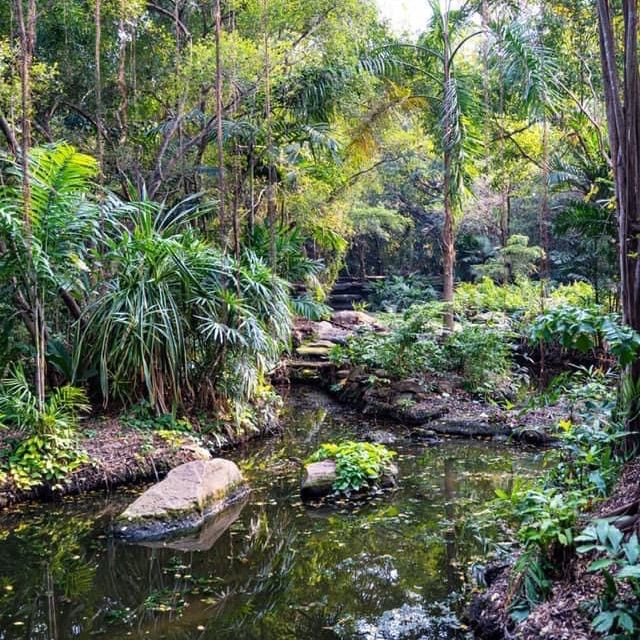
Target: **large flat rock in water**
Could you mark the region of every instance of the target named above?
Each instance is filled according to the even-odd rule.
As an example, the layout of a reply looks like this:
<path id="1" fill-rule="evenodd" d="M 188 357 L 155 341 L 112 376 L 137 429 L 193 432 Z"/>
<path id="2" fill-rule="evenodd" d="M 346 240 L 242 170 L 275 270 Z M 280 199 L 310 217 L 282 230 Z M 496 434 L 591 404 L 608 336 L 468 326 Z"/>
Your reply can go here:
<path id="1" fill-rule="evenodd" d="M 124 511 L 117 519 L 116 534 L 130 540 L 157 540 L 170 537 L 198 529 L 204 522 L 220 513 L 248 493 L 248 489 L 238 467 L 231 461 L 217 458 L 209 460 L 198 460 L 181 465 L 170 471 L 165 479 L 149 488 Z"/>

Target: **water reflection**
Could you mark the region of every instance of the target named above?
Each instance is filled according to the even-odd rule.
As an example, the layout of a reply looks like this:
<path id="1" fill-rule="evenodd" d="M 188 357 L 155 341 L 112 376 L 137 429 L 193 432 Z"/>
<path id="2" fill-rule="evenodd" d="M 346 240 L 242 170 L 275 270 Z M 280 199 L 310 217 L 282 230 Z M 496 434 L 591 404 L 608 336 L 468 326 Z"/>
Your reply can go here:
<path id="1" fill-rule="evenodd" d="M 93 496 L 54 506 L 33 506 L 2 517 L 0 535 L 0 639 L 149 638 L 216 640 L 241 639 L 284 640 L 385 637 L 414 623 L 426 638 L 457 636 L 450 612 L 463 585 L 466 564 L 481 550 L 473 532 L 462 526 L 465 516 L 482 506 L 497 486 L 506 487 L 515 473 L 528 473 L 538 465 L 533 456 L 481 443 L 453 442 L 422 450 L 408 440 L 399 442 L 400 490 L 354 506 L 345 504 L 322 510 L 308 510 L 299 500 L 299 464 L 321 441 L 349 437 L 360 438 L 371 425 L 363 422 L 362 417 L 329 403 L 322 395 L 311 393 L 291 399 L 289 424 L 283 436 L 255 444 L 234 455 L 255 487 L 247 503 L 228 515 L 228 520 L 179 543 L 151 547 L 119 543 L 105 536 L 111 518 L 133 499 L 133 492 L 121 492 L 109 499 Z"/>

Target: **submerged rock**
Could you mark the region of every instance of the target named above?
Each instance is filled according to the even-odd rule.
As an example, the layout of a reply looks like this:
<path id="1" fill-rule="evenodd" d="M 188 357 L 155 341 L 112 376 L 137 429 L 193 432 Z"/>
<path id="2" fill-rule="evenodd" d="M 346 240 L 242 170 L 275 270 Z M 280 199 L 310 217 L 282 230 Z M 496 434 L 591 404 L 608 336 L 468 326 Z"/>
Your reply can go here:
<path id="1" fill-rule="evenodd" d="M 138 498 L 118 517 L 115 533 L 124 538 L 135 541 L 148 540 L 158 540 L 200 528 L 208 519 L 220 513 L 246 495 L 249 491 L 239 470 L 235 463 L 219 458 L 208 460 L 198 460 L 181 465 L 170 471 L 165 479 L 151 487 Z"/>
<path id="2" fill-rule="evenodd" d="M 336 464 L 334 460 L 327 459 L 322 461 L 308 464 L 304 466 L 304 473 L 301 485 L 301 497 L 305 500 L 319 498 L 326 496 L 334 492 L 333 486 L 337 479 Z M 384 488 L 389 488 L 397 485 L 398 467 L 391 462 L 378 481 L 378 485 Z"/>
<path id="3" fill-rule="evenodd" d="M 397 435 L 388 431 L 380 430 L 374 430 L 369 433 L 366 437 L 367 441 L 377 444 L 387 445 L 391 445 L 396 443 L 398 439 Z"/>
<path id="4" fill-rule="evenodd" d="M 460 416 L 442 419 L 429 422 L 423 426 L 437 434 L 460 437 L 485 437 L 506 436 L 510 435 L 511 431 L 510 427 L 504 422 L 492 422 L 485 418 L 480 417 Z"/>
<path id="5" fill-rule="evenodd" d="M 355 630 L 357 637 L 363 640 L 429 640 L 454 638 L 459 627 L 450 620 L 446 621 L 432 615 L 421 606 L 405 604 L 400 607 L 384 612 L 374 623 L 363 620 L 356 621 Z"/>

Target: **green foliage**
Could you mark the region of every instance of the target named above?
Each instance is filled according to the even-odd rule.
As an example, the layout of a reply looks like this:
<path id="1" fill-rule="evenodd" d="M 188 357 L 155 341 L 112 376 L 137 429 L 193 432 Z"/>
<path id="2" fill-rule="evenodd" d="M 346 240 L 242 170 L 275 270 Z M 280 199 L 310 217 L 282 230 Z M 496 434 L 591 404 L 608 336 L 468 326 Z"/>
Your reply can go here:
<path id="1" fill-rule="evenodd" d="M 392 461 L 396 453 L 379 444 L 364 442 L 345 441 L 337 444 L 330 443 L 324 444 L 306 460 L 306 463 L 316 462 L 328 459 L 335 460 L 337 477 L 333 487 L 335 491 L 348 494 L 373 485 L 379 480 Z"/>
<path id="2" fill-rule="evenodd" d="M 483 325 L 468 323 L 464 323 L 459 331 L 454 331 L 446 340 L 444 347 L 447 358 L 448 367 L 461 373 L 469 390 L 476 393 L 489 394 L 505 389 L 512 370 L 512 360 L 511 335 L 508 331 L 489 325 Z"/>
<path id="3" fill-rule="evenodd" d="M 601 519 L 592 523 L 576 537 L 577 552 L 583 554 L 598 552 L 601 556 L 589 564 L 588 571 L 599 573 L 604 577 L 604 588 L 598 599 L 590 603 L 590 608 L 595 615 L 592 621 L 592 626 L 595 631 L 610 640 L 617 640 L 637 638 L 640 631 L 640 557 L 640 547 L 637 534 L 633 533 L 626 543 L 624 534 L 609 520 Z"/>
<path id="4" fill-rule="evenodd" d="M 544 252 L 539 246 L 529 246 L 529 237 L 515 234 L 508 239 L 506 246 L 498 249 L 495 256 L 486 261 L 483 265 L 477 265 L 476 270 L 479 276 L 488 277 L 497 282 L 509 282 L 530 276 L 537 272 L 537 263 L 544 257 Z"/>
<path id="5" fill-rule="evenodd" d="M 396 311 L 403 311 L 416 304 L 429 302 L 437 298 L 436 292 L 427 278 L 418 274 L 411 274 L 407 276 L 390 275 L 384 280 L 369 284 L 369 302 L 373 310 Z"/>
<path id="6" fill-rule="evenodd" d="M 124 219 L 115 218 L 110 221 L 106 262 L 113 272 L 105 284 L 103 293 L 86 310 L 80 329 L 75 357 L 77 367 L 81 361 L 90 361 L 99 372 L 102 392 L 106 400 L 112 395 L 131 402 L 143 396 L 158 413 L 169 413 L 171 408 L 196 398 L 203 404 L 218 397 L 232 404 L 249 399 L 267 370 L 274 365 L 289 338 L 291 323 L 291 304 L 288 283 L 273 274 L 253 253 L 247 252 L 240 261 L 233 260 L 200 238 L 189 220 L 203 212 L 192 200 L 170 209 L 147 201 L 126 206 Z"/>
<path id="7" fill-rule="evenodd" d="M 486 277 L 475 283 L 461 283 L 455 288 L 454 309 L 457 315 L 470 318 L 480 313 L 489 312 L 502 312 L 519 321 L 529 321 L 544 309 L 552 309 L 566 305 L 572 305 L 578 307 L 588 306 L 594 302 L 594 291 L 590 284 L 579 281 L 554 287 L 525 278 L 517 278 L 514 283 L 499 285 Z"/>
<path id="8" fill-rule="evenodd" d="M 123 426 L 143 431 L 150 430 L 155 430 L 178 431 L 188 433 L 193 431 L 193 427 L 187 418 L 178 418 L 172 413 L 158 415 L 154 413 L 153 409 L 147 401 L 141 400 L 130 408 L 128 412 L 120 417 L 120 421 Z"/>
<path id="9" fill-rule="evenodd" d="M 0 426 L 19 430 L 25 434 L 10 454 L 8 461 L 8 472 L 18 487 L 25 489 L 47 482 L 57 482 L 65 478 L 87 460 L 87 456 L 78 448 L 76 434 L 80 414 L 90 410 L 84 390 L 69 386 L 63 386 L 51 392 L 43 407 L 38 407 L 37 401 L 27 382 L 23 370 L 18 367 L 11 377 L 3 380 L 0 392 Z"/>
<path id="10" fill-rule="evenodd" d="M 530 340 L 548 343 L 556 342 L 567 349 L 585 353 L 602 345 L 607 350 L 616 357 L 620 365 L 625 366 L 632 362 L 640 346 L 640 335 L 629 327 L 621 324 L 619 316 L 615 314 L 605 314 L 599 307 L 578 307 L 567 305 L 554 309 L 538 317 L 531 327 L 529 334 Z"/>
<path id="11" fill-rule="evenodd" d="M 431 373 L 457 372 L 463 376 L 467 388 L 474 393 L 487 394 L 505 390 L 511 367 L 511 333 L 495 326 L 463 322 L 457 330 L 450 333 L 442 333 L 440 304 L 411 306 L 394 325 L 389 333 L 384 334 L 368 331 L 348 339 L 346 345 L 333 347 L 329 355 L 333 361 L 342 364 L 346 363 L 371 369 L 382 369 L 391 375 L 399 377 Z"/>
<path id="12" fill-rule="evenodd" d="M 545 461 L 549 471 L 537 481 L 528 484 L 517 480 L 509 492 L 498 489 L 494 512 L 515 527 L 515 534 L 528 561 L 518 564 L 514 573 L 514 596 L 510 609 L 515 621 L 519 621 L 526 617 L 531 608 L 541 601 L 548 593 L 548 577 L 561 572 L 577 538 L 576 526 L 579 513 L 590 507 L 596 498 L 605 496 L 618 474 L 621 462 L 616 456 L 616 444 L 621 434 L 602 420 L 597 411 L 594 420 L 575 424 L 567 420 L 560 421 L 557 436 L 561 443 L 559 447 L 549 452 Z M 533 566 L 535 575 L 529 574 Z"/>

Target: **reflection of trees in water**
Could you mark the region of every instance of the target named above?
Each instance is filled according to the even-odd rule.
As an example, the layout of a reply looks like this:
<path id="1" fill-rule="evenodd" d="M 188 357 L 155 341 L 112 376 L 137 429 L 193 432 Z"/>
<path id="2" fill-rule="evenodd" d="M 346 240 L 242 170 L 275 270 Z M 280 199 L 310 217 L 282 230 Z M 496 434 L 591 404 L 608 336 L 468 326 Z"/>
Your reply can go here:
<path id="1" fill-rule="evenodd" d="M 302 512 L 292 507 L 291 482 L 260 468 L 262 481 L 271 485 L 254 503 L 252 518 L 249 510 L 206 552 L 179 552 L 164 548 L 153 550 L 95 538 L 105 525 L 81 514 L 88 506 L 42 513 L 12 530 L 0 548 L 0 575 L 12 576 L 14 591 L 0 594 L 0 633 L 5 620 L 24 619 L 25 627 L 7 629 L 6 638 L 28 637 L 37 640 L 88 636 L 102 630 L 110 640 L 124 639 L 131 630 L 135 637 L 212 640 L 292 640 L 305 637 L 321 639 L 336 638 L 331 628 L 344 618 L 374 615 L 400 605 L 413 584 L 422 586 L 426 603 L 460 587 L 459 565 L 478 551 L 473 529 L 464 529 L 465 517 L 492 496 L 495 487 L 510 480 L 513 470 L 512 455 L 456 442 L 456 446 L 437 448 L 407 462 L 400 491 L 343 512 Z"/>
<path id="2" fill-rule="evenodd" d="M 110 564 L 110 579 L 105 592 L 120 594 L 120 604 L 128 603 L 133 611 L 139 637 L 162 633 L 165 638 L 188 638 L 194 626 L 204 626 L 197 637 L 235 637 L 250 638 L 248 629 L 259 629 L 276 609 L 289 585 L 295 555 L 296 531 L 285 511 L 281 509 L 270 513 L 264 510 L 254 516 L 239 536 L 226 532 L 208 552 L 169 553 L 164 549 L 151 549 L 143 554 L 140 548 L 115 545 Z M 110 634 L 110 638 L 126 637 L 129 628 L 123 628 L 119 635 Z M 171 607 L 171 611 L 161 612 L 162 604 Z"/>
<path id="3" fill-rule="evenodd" d="M 459 586 L 457 578 L 455 565 L 457 560 L 455 522 L 456 516 L 455 509 L 456 487 L 454 465 L 454 461 L 448 456 L 444 461 L 444 478 L 443 487 L 445 502 L 445 513 L 447 521 L 447 526 L 444 532 L 444 536 L 446 555 L 446 578 L 449 591 L 453 591 Z"/>
<path id="4" fill-rule="evenodd" d="M 72 627 L 82 616 L 90 616 L 96 607 L 92 591 L 96 572 L 96 559 L 97 553 L 84 549 L 83 542 L 93 528 L 93 520 L 87 520 L 78 514 L 68 517 L 68 514 L 48 513 L 12 529 L 3 544 L 3 553 L 0 559 L 0 570 L 4 576 L 12 576 L 11 591 L 4 590 L 3 596 L 0 600 L 0 621 L 13 626 L 13 631 L 21 629 L 20 634 L 32 639 L 55 640 L 63 634 L 69 635 Z M 9 629 L 3 629 L 0 622 L 0 637 L 13 637 Z M 84 601 L 81 607 L 71 607 L 69 603 L 80 600 Z M 20 627 L 14 626 L 11 621 L 25 623 Z"/>

